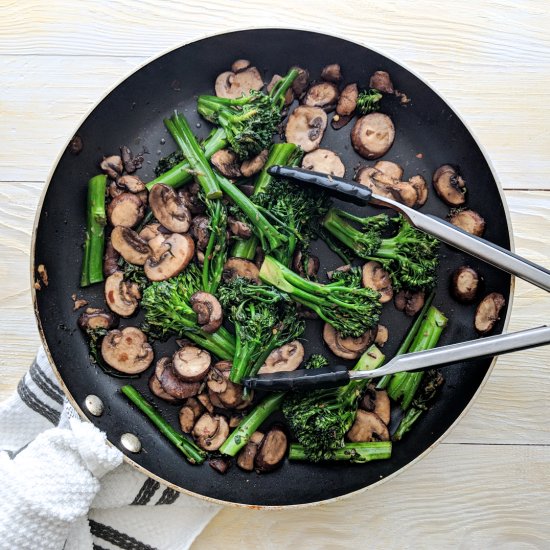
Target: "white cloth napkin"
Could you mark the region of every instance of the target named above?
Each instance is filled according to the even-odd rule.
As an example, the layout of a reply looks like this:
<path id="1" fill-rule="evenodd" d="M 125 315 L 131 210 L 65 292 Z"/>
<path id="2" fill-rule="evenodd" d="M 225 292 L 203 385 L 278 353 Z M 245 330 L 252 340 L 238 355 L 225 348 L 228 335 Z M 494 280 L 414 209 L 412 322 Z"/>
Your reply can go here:
<path id="1" fill-rule="evenodd" d="M 149 478 L 122 462 L 122 452 L 105 443 L 105 435 L 88 422 L 83 422 L 65 399 L 53 374 L 44 352 L 41 348 L 35 361 L 18 385 L 17 393 L 0 405 L 0 548 L 8 550 L 108 550 L 120 549 L 133 550 L 180 550 L 189 548 L 193 541 L 218 511 L 220 507 L 177 492 Z"/>

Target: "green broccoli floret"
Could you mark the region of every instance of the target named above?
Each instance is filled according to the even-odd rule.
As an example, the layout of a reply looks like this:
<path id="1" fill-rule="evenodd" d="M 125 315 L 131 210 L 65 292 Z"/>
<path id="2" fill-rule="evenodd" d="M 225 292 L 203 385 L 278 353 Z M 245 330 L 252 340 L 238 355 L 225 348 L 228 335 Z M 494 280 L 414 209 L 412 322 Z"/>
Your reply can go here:
<path id="1" fill-rule="evenodd" d="M 378 111 L 381 108 L 379 103 L 382 98 L 382 93 L 378 90 L 374 88 L 370 88 L 370 89 L 362 91 L 359 95 L 357 99 L 356 107 L 357 111 L 360 115 L 366 115 L 372 112 Z"/>

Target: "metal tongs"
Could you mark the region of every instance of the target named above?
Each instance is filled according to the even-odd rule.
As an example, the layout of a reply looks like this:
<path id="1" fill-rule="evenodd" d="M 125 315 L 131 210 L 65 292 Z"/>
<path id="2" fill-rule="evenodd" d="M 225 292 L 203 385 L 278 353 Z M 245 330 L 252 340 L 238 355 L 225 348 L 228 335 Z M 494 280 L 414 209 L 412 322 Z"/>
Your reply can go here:
<path id="1" fill-rule="evenodd" d="M 543 326 L 536 328 L 440 347 L 432 350 L 396 356 L 389 363 L 374 371 L 348 371 L 345 366 L 260 375 L 242 381 L 246 387 L 275 391 L 300 388 L 317 388 L 343 385 L 354 379 L 379 377 L 400 372 L 413 371 L 451 364 L 470 359 L 494 356 L 544 345 L 550 343 L 550 327 Z M 342 200 L 359 205 L 371 203 L 388 207 L 399 212 L 416 228 L 436 237 L 441 241 L 470 254 L 543 289 L 550 293 L 550 271 L 484 239 L 472 235 L 437 217 L 421 213 L 394 200 L 374 194 L 370 189 L 344 179 L 302 169 L 282 166 L 273 166 L 267 170 L 271 175 L 294 179 L 318 188 Z"/>

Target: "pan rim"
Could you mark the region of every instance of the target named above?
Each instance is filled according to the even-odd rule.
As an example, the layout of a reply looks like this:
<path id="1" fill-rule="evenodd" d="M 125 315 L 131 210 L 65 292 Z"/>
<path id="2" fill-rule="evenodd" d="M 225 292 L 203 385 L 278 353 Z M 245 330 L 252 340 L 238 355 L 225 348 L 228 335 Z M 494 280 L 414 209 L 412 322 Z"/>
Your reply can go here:
<path id="1" fill-rule="evenodd" d="M 78 404 L 65 384 L 55 364 L 44 333 L 38 309 L 35 281 L 35 254 L 37 230 L 45 198 L 54 174 L 61 159 L 74 135 L 98 106 L 119 86 L 126 80 L 146 66 L 167 54 L 191 44 L 215 37 L 255 30 L 286 30 L 327 36 L 348 42 L 370 50 L 390 60 L 409 72 L 443 100 L 468 131 L 486 162 L 497 187 L 505 215 L 511 252 L 516 252 L 510 213 L 502 185 L 499 179 L 490 156 L 467 121 L 449 100 L 421 75 L 404 63 L 378 48 L 374 48 L 363 42 L 346 38 L 338 34 L 329 32 L 319 28 L 307 29 L 285 25 L 274 25 L 269 27 L 261 26 L 240 27 L 216 33 L 205 33 L 191 40 L 182 42 L 148 58 L 129 71 L 104 92 L 82 116 L 54 160 L 48 174 L 37 205 L 32 231 L 30 254 L 30 289 L 34 313 L 41 342 L 52 369 L 65 395 L 82 420 L 91 422 Z M 455 420 L 436 441 L 416 457 L 395 472 L 367 486 L 336 497 L 307 503 L 280 505 L 255 505 L 222 500 L 191 491 L 168 481 L 140 465 L 123 452 L 123 461 L 147 476 L 177 491 L 217 505 L 260 510 L 273 510 L 302 509 L 336 502 L 370 490 L 401 474 L 425 457 L 445 439 L 469 411 L 488 381 L 498 358 L 494 356 L 483 379 L 467 404 Z M 507 311 L 503 325 L 503 333 L 507 330 L 512 312 L 515 286 L 515 277 L 511 275 Z M 117 445 L 106 439 L 109 445 L 118 449 Z"/>

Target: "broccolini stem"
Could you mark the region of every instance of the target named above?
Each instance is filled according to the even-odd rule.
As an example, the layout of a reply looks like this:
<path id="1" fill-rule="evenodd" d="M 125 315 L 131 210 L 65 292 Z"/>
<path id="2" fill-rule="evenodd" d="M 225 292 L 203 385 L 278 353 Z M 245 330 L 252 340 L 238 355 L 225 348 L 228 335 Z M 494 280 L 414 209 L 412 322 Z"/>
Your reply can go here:
<path id="1" fill-rule="evenodd" d="M 206 453 L 196 445 L 174 429 L 160 414 L 142 395 L 137 389 L 130 385 L 121 386 L 121 392 L 145 415 L 149 418 L 152 422 L 167 439 L 184 454 L 188 461 L 193 464 L 201 464 L 206 459 Z"/>
<path id="2" fill-rule="evenodd" d="M 324 228 L 334 237 L 344 244 L 349 249 L 358 253 L 357 250 L 358 243 L 362 234 L 357 230 L 347 223 L 340 217 L 335 209 L 330 209 L 326 215 L 322 223 Z"/>
<path id="3" fill-rule="evenodd" d="M 375 460 L 389 459 L 391 456 L 392 444 L 389 440 L 388 442 L 368 442 L 346 443 L 342 448 L 332 451 L 332 455 L 325 460 L 343 461 L 347 461 L 355 463 L 363 463 Z M 306 454 L 303 446 L 295 443 L 291 443 L 289 453 L 289 460 L 304 461 L 310 460 Z"/>
<path id="4" fill-rule="evenodd" d="M 407 411 L 398 426 L 395 432 L 392 437 L 392 441 L 400 441 L 405 434 L 410 430 L 412 426 L 418 419 L 422 414 L 424 410 L 414 407 L 410 407 Z"/>
<path id="5" fill-rule="evenodd" d="M 256 250 L 259 242 L 257 236 L 253 236 L 249 238 L 236 241 L 231 251 L 231 257 L 241 258 L 248 260 L 253 260 L 256 254 Z"/>
<path id="6" fill-rule="evenodd" d="M 284 392 L 270 394 L 260 403 L 245 417 L 241 421 L 219 449 L 220 453 L 230 456 L 235 456 L 248 442 L 251 436 L 272 413 L 279 409 L 285 394 Z"/>
<path id="7" fill-rule="evenodd" d="M 104 280 L 103 269 L 103 258 L 105 237 L 104 230 L 106 223 L 105 200 L 107 175 L 98 175 L 91 178 L 88 183 L 87 202 L 87 217 L 86 238 L 84 248 L 84 254 L 81 278 L 81 286 L 84 287 Z"/>
<path id="8" fill-rule="evenodd" d="M 277 82 L 269 93 L 273 100 L 279 107 L 281 110 L 283 107 L 286 93 L 293 83 L 299 73 L 298 69 L 293 68 L 288 72 L 286 76 Z"/>
<path id="9" fill-rule="evenodd" d="M 204 261 L 202 269 L 202 284 L 204 291 L 215 294 L 220 283 L 226 258 L 227 244 L 227 220 L 226 211 L 220 199 L 212 201 L 207 201 L 208 212 L 210 219 L 210 235 L 204 255 Z"/>
<path id="10" fill-rule="evenodd" d="M 206 333 L 202 331 L 185 331 L 183 335 L 196 343 L 201 347 L 212 353 L 222 360 L 233 360 L 235 353 L 235 348 L 233 344 L 233 336 L 224 327 L 220 327 L 215 333 Z"/>

